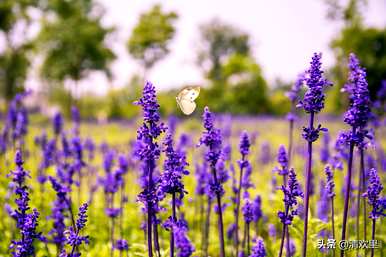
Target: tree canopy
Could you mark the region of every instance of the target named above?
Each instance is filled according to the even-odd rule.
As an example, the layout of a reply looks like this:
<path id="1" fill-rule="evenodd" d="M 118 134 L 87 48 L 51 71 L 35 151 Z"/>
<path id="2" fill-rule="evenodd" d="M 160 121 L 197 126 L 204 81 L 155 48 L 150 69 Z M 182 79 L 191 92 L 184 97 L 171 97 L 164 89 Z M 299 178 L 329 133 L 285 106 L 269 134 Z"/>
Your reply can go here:
<path id="1" fill-rule="evenodd" d="M 170 42 L 174 36 L 176 30 L 174 26 L 174 22 L 178 17 L 175 12 L 164 12 L 160 5 L 154 5 L 149 11 L 142 14 L 133 30 L 131 35 L 127 43 L 127 47 L 130 54 L 137 60 L 138 60 L 145 70 L 152 68 L 154 64 L 165 57 L 170 52 L 169 45 Z"/>

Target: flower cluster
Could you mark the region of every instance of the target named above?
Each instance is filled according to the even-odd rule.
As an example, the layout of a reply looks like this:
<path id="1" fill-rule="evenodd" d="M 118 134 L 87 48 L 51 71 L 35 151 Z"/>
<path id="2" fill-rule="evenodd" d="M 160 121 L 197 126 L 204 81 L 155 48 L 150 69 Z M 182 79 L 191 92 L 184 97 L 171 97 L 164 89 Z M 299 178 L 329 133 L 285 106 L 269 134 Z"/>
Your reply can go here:
<path id="1" fill-rule="evenodd" d="M 181 200 L 186 192 L 184 188 L 184 185 L 181 180 L 183 175 L 187 175 L 190 173 L 186 169 L 187 164 L 185 156 L 178 152 L 173 149 L 173 145 L 172 134 L 167 134 L 166 138 L 164 143 L 165 147 L 164 151 L 166 156 L 166 159 L 164 163 L 164 171 L 160 178 L 159 190 L 162 195 L 166 193 L 171 194 L 179 194 L 179 199 Z"/>
<path id="2" fill-rule="evenodd" d="M 34 249 L 33 243 L 35 239 L 42 239 L 41 234 L 35 231 L 38 223 L 39 212 L 35 209 L 30 213 L 28 213 L 29 208 L 29 195 L 28 188 L 25 184 L 25 179 L 29 176 L 29 172 L 23 168 L 23 160 L 21 151 L 17 151 L 15 157 L 16 170 L 11 171 L 12 179 L 16 186 L 15 185 L 14 191 L 17 196 L 15 200 L 17 206 L 17 210 L 11 211 L 11 215 L 16 221 L 17 228 L 19 229 L 21 235 L 21 239 L 17 240 L 13 240 L 10 246 L 13 256 L 18 257 L 29 256 L 33 256 L 35 252 L 35 247 Z"/>
<path id="3" fill-rule="evenodd" d="M 332 83 L 323 77 L 323 72 L 321 69 L 321 57 L 322 57 L 321 53 L 314 53 L 314 56 L 312 57 L 311 66 L 309 70 L 307 70 L 306 75 L 305 82 L 308 88 L 304 96 L 303 101 L 299 101 L 298 107 L 300 107 L 304 109 L 306 113 L 317 113 L 321 111 L 324 107 L 325 96 L 323 91 L 326 86 L 332 85 Z"/>
<path id="4" fill-rule="evenodd" d="M 247 224 L 251 223 L 254 219 L 253 207 L 253 203 L 251 202 L 249 198 L 245 198 L 244 200 L 244 204 L 242 208 L 242 212 L 243 214 L 244 220 Z"/>
<path id="5" fill-rule="evenodd" d="M 193 253 L 196 250 L 187 236 L 187 231 L 186 227 L 182 226 L 174 225 L 173 230 L 173 232 L 175 240 L 175 244 L 178 251 L 177 253 L 177 257 L 190 257 Z"/>
<path id="6" fill-rule="evenodd" d="M 267 255 L 265 247 L 263 240 L 259 238 L 260 239 L 255 239 L 253 240 L 254 244 L 252 247 L 252 252 L 250 256 L 248 257 L 266 257 Z"/>
<path id="7" fill-rule="evenodd" d="M 377 173 L 376 169 L 372 168 L 369 172 L 369 178 L 367 192 L 364 193 L 363 196 L 367 197 L 369 205 L 372 207 L 372 211 L 370 213 L 369 218 L 373 219 L 377 219 L 381 216 L 386 216 L 385 210 L 386 211 L 384 202 L 382 202 L 382 198 L 380 198 L 380 195 L 383 189 L 383 186 L 381 182 L 380 178 Z"/>
<path id="8" fill-rule="evenodd" d="M 360 128 L 365 127 L 370 117 L 371 112 L 370 105 L 371 102 L 368 88 L 368 84 L 366 78 L 366 73 L 364 69 L 360 66 L 359 61 L 355 55 L 356 54 L 351 53 L 349 57 L 349 75 L 348 82 L 343 89 L 350 94 L 350 106 L 344 117 L 344 121 L 351 126 L 356 128 Z"/>
<path id="9" fill-rule="evenodd" d="M 205 157 L 212 167 L 216 167 L 215 166 L 217 162 L 220 157 L 222 149 L 222 142 L 221 131 L 218 129 L 214 127 L 214 116 L 210 111 L 208 107 L 205 107 L 203 115 L 203 121 L 205 130 L 201 136 L 199 145 L 204 145 L 208 147 L 208 150 Z"/>
<path id="10" fill-rule="evenodd" d="M 286 176 L 288 173 L 288 160 L 286 150 L 284 146 L 285 145 L 280 145 L 278 151 L 277 160 L 281 167 L 275 167 L 273 171 L 278 173 L 280 175 Z"/>
<path id="11" fill-rule="evenodd" d="M 331 198 L 335 196 L 334 188 L 335 186 L 333 174 L 333 172 L 330 167 L 330 166 L 327 165 L 325 168 L 325 171 L 327 183 L 326 183 L 325 187 L 327 194 L 328 197 Z"/>
<path id="12" fill-rule="evenodd" d="M 295 215 L 297 215 L 297 210 L 293 208 L 297 205 L 297 197 L 303 197 L 303 193 L 301 189 L 300 185 L 296 178 L 296 173 L 295 175 L 294 169 L 291 168 L 289 171 L 289 179 L 287 185 L 288 186 L 282 186 L 281 190 L 283 191 L 284 195 L 284 201 L 286 208 L 286 212 L 279 211 L 278 216 L 283 224 L 290 225 Z"/>

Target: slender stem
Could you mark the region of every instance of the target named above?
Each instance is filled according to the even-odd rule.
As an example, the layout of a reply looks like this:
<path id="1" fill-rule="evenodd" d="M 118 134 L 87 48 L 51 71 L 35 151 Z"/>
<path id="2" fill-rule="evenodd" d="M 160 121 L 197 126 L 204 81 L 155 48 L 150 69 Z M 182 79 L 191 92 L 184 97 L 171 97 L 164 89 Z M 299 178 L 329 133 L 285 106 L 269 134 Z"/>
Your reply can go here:
<path id="1" fill-rule="evenodd" d="M 248 223 L 250 222 L 246 223 L 246 227 L 247 233 L 246 231 L 247 235 L 247 256 L 250 256 L 250 223 Z"/>
<path id="2" fill-rule="evenodd" d="M 173 223 L 176 222 L 176 198 L 175 193 L 172 193 L 172 215 Z M 170 257 L 174 257 L 174 236 L 173 225 L 171 229 L 170 244 Z"/>
<path id="3" fill-rule="evenodd" d="M 341 240 L 345 240 L 346 238 L 346 231 L 348 212 L 349 204 L 349 200 L 350 196 L 351 186 L 352 168 L 353 160 L 354 142 L 350 142 L 349 156 L 348 167 L 348 171 L 346 183 L 345 201 L 344 206 L 343 220 L 342 229 L 342 235 Z M 340 254 L 341 257 L 345 256 L 344 255 L 344 251 L 345 250 L 341 249 Z M 353 129 L 352 133 L 355 134 L 357 128 L 353 127 Z"/>
<path id="4" fill-rule="evenodd" d="M 206 214 L 206 219 L 204 225 L 203 232 L 204 230 L 203 237 L 203 256 L 206 257 L 208 256 L 209 236 L 210 228 L 210 218 L 212 201 L 210 197 L 211 196 L 208 196 Z"/>
<path id="5" fill-rule="evenodd" d="M 290 122 L 289 129 L 289 136 L 288 153 L 288 167 L 292 167 L 290 166 L 291 164 L 292 153 L 293 143 L 293 133 L 294 121 L 292 120 L 288 121 Z"/>
<path id="6" fill-rule="evenodd" d="M 239 221 L 240 203 L 242 187 L 243 168 L 243 165 L 241 165 L 239 177 L 239 183 L 237 193 L 236 205 L 235 222 L 236 227 L 235 230 L 235 239 L 236 253 L 236 257 L 238 256 L 239 250 L 239 237 L 238 233 L 239 229 Z M 244 154 L 242 157 L 242 162 L 244 162 L 245 158 Z"/>
<path id="7" fill-rule="evenodd" d="M 114 233 L 115 221 L 115 217 L 112 217 L 111 222 L 110 239 L 111 237 L 111 246 L 110 257 L 113 257 L 114 253 Z"/>
<path id="8" fill-rule="evenodd" d="M 219 192 L 216 192 L 216 196 L 218 208 L 218 228 L 219 232 L 220 250 L 220 257 L 225 257 L 225 244 L 224 237 L 223 220 L 222 211 L 221 196 Z M 214 166 L 212 166 L 212 171 L 214 179 L 215 184 L 217 185 L 219 184 L 216 173 L 216 170 Z"/>
<path id="9" fill-rule="evenodd" d="M 158 224 L 156 222 L 153 222 L 153 226 L 154 240 L 154 244 L 155 250 L 158 256 L 159 257 L 161 257 L 160 250 L 159 240 L 158 229 Z M 156 218 L 154 213 L 154 218 L 153 216 L 154 221 L 156 221 Z"/>
<path id="10" fill-rule="evenodd" d="M 289 232 L 289 228 L 288 225 L 285 231 L 286 241 L 286 256 L 289 257 L 290 257 L 290 241 Z M 285 188 L 287 185 L 287 175 L 283 175 L 283 180 Z M 285 168 L 287 167 L 282 167 Z"/>
<path id="11" fill-rule="evenodd" d="M 308 222 L 309 202 L 310 188 L 312 172 L 311 167 L 312 169 L 312 142 L 308 140 L 308 155 L 307 172 L 306 177 L 305 198 L 305 206 L 304 225 L 303 246 L 302 253 L 302 257 L 306 257 L 307 250 Z M 313 125 L 314 121 L 314 112 L 311 112 L 310 115 L 309 127 L 312 131 L 314 129 Z"/>
<path id="12" fill-rule="evenodd" d="M 364 193 L 366 189 L 365 190 L 366 184 L 365 168 L 364 157 L 364 149 L 361 148 L 360 151 L 360 160 L 361 158 L 360 165 L 361 175 L 362 177 L 361 192 Z M 363 201 L 363 218 L 364 234 L 364 238 L 362 239 L 366 240 L 367 238 L 367 220 L 366 201 Z"/>
<path id="13" fill-rule="evenodd" d="M 148 250 L 148 256 L 151 257 L 153 256 L 152 247 L 152 216 L 153 218 L 152 209 L 152 203 L 149 201 L 148 200 L 147 207 L 147 215 L 148 213 L 147 222 L 147 232 Z M 148 163 L 148 191 L 150 194 L 153 185 L 152 178 L 152 172 L 151 163 Z"/>
<path id="14" fill-rule="evenodd" d="M 375 237 L 375 231 L 376 225 L 375 227 L 376 221 L 376 219 L 372 219 L 372 239 L 374 243 Z M 371 250 L 371 257 L 374 257 L 374 247 L 372 247 Z"/>
<path id="15" fill-rule="evenodd" d="M 357 211 L 356 216 L 356 238 L 359 242 L 360 236 L 360 206 L 361 198 L 362 186 L 361 188 L 362 182 L 362 177 L 360 173 L 360 171 L 358 171 L 358 179 L 357 196 L 357 200 L 356 207 Z M 359 246 L 356 250 L 356 256 L 358 257 L 359 255 Z"/>
<path id="16" fill-rule="evenodd" d="M 282 255 L 284 244 L 285 238 L 287 227 L 288 226 L 284 223 L 283 222 L 283 227 L 282 232 L 281 241 L 279 253 L 279 257 L 282 257 Z M 289 211 L 289 206 L 286 206 L 285 209 L 285 216 L 287 216 Z"/>
<path id="17" fill-rule="evenodd" d="M 332 234 L 333 238 L 331 238 L 335 240 L 335 229 L 334 214 L 334 197 L 332 197 L 331 200 L 331 214 L 332 230 Z M 335 257 L 335 249 L 333 249 L 333 257 Z"/>

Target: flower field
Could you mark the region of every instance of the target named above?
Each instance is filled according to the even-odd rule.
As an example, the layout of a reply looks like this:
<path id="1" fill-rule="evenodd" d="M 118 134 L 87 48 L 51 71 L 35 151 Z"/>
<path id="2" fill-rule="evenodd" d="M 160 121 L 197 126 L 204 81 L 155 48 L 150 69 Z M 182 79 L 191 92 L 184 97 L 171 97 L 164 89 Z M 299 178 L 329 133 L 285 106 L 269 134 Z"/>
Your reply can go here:
<path id="1" fill-rule="evenodd" d="M 314 54 L 310 68 L 288 95 L 294 106 L 289 117 L 242 117 L 212 113 L 209 107 L 199 106 L 195 112 L 202 112 L 202 118 L 159 117 L 155 87 L 149 82 L 144 85 L 143 95 L 132 108 L 142 108 L 143 116 L 133 120 L 100 124 L 82 121 L 76 108 L 72 108 L 72 120 L 65 120 L 59 112 L 50 120 L 40 120 L 29 116 L 23 103 L 28 94 L 18 95 L 11 104 L 3 126 L 0 161 L 0 201 L 2 208 L 0 214 L 0 256 L 247 256 L 344 256 L 343 247 L 347 256 L 386 256 L 385 193 L 381 186 L 386 182 L 386 130 L 381 117 L 371 118 L 365 75 L 354 55 L 350 57 L 350 76 L 345 88 L 350 98 L 350 106 L 344 118 L 323 116 L 324 87 L 331 84 L 323 78 L 320 66 L 320 55 Z M 303 97 L 300 89 L 304 84 L 307 89 Z M 348 244 L 340 244 L 341 239 L 346 239 Z"/>

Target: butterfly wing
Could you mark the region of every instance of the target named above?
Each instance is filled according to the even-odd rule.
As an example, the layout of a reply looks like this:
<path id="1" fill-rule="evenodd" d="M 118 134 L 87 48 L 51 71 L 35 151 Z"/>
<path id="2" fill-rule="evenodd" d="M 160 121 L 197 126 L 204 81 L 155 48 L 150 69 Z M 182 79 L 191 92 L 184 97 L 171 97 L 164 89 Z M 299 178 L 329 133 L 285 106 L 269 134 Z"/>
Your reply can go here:
<path id="1" fill-rule="evenodd" d="M 190 115 L 195 110 L 196 106 L 195 102 L 189 100 L 184 98 L 181 99 L 177 97 L 177 102 L 182 112 L 186 115 Z"/>

